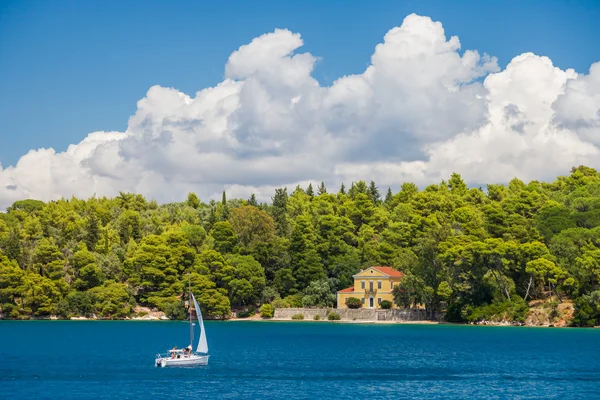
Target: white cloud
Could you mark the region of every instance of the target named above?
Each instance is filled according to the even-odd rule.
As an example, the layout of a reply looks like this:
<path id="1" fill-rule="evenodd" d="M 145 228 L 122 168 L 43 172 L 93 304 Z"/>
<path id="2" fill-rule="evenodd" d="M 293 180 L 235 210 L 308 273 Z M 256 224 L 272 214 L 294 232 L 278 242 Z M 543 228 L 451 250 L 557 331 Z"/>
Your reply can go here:
<path id="1" fill-rule="evenodd" d="M 161 201 L 180 201 L 192 190 L 203 198 L 218 197 L 225 188 L 231 197 L 255 194 L 267 201 L 276 187 L 324 181 L 336 189 L 343 180 L 373 179 L 381 186 L 397 187 L 403 180 L 424 184 L 440 181 L 456 170 L 469 182 L 506 182 L 515 176 L 525 179 L 550 179 L 581 163 L 600 168 L 600 64 L 594 64 L 586 76 L 554 67 L 550 59 L 529 53 L 517 56 L 500 72 L 495 58 L 470 50 L 462 51 L 458 37 L 446 38 L 442 25 L 425 16 L 409 15 L 400 26 L 390 30 L 375 48 L 370 64 L 362 74 L 341 77 L 328 87 L 323 87 L 311 76 L 317 57 L 297 51 L 304 44 L 299 34 L 279 29 L 261 36 L 232 53 L 225 67 L 225 81 L 196 93 L 193 97 L 172 88 L 153 86 L 139 103 L 124 132 L 95 132 L 60 154 L 51 149 L 31 150 L 14 166 L 0 169 L 0 210 L 21 198 L 55 199 L 60 197 L 100 195 L 114 196 L 118 191 L 138 192 Z"/>

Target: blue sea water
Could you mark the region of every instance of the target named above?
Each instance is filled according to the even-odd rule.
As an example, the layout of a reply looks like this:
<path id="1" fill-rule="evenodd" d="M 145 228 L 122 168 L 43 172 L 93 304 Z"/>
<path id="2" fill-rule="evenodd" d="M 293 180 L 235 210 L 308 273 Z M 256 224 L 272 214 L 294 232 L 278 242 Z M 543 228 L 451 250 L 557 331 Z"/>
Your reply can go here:
<path id="1" fill-rule="evenodd" d="M 0 326 L 0 398 L 5 399 L 357 399 L 414 398 L 542 398 L 579 399 L 600 397 L 600 329 L 568 329 L 460 326 L 446 325 L 374 325 L 295 322 L 207 322 L 206 326 L 211 356 L 209 366 L 190 368 L 155 368 L 154 355 L 175 346 L 187 346 L 189 335 L 188 326 L 181 322 L 106 321 L 1 321 Z"/>

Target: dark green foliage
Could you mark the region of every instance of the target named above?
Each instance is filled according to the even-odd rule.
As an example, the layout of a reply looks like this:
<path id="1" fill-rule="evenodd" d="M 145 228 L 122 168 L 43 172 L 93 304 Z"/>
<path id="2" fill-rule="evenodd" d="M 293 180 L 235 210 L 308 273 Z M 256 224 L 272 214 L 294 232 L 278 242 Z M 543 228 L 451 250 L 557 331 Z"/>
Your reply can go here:
<path id="1" fill-rule="evenodd" d="M 292 315 L 291 319 L 294 320 L 304 320 L 304 314 L 296 314 Z"/>
<path id="2" fill-rule="evenodd" d="M 183 320 L 188 318 L 188 314 L 183 301 L 179 300 L 174 300 L 169 302 L 165 302 L 164 309 L 165 316 L 171 319 L 176 320 Z"/>
<path id="3" fill-rule="evenodd" d="M 248 308 L 244 310 L 237 313 L 236 316 L 239 318 L 247 318 L 251 317 L 255 315 L 257 310 L 253 307 L 248 307 Z"/>
<path id="4" fill-rule="evenodd" d="M 288 216 L 287 203 L 288 199 L 287 188 L 279 188 L 275 190 L 275 194 L 272 200 L 271 214 L 275 222 L 276 231 L 279 236 L 286 237 L 289 235 L 289 227 Z"/>
<path id="5" fill-rule="evenodd" d="M 254 206 L 257 207 L 258 205 L 258 203 L 256 197 L 254 193 L 253 192 L 248 200 L 248 205 Z"/>
<path id="6" fill-rule="evenodd" d="M 331 321 L 340 320 L 341 318 L 339 314 L 335 312 L 331 312 L 327 315 L 327 319 Z"/>
<path id="7" fill-rule="evenodd" d="M 393 292 L 395 304 L 401 307 L 425 307 L 429 318 L 444 311 L 447 319 L 459 322 L 489 320 L 522 322 L 530 300 L 541 300 L 551 305 L 569 298 L 576 307 L 573 324 L 581 326 L 597 325 L 600 287 L 600 174 L 591 168 L 578 167 L 551 183 L 512 181 L 507 185 L 488 184 L 487 189 L 468 188 L 460 175 L 452 174 L 447 181 L 429 185 L 422 191 L 413 183 L 403 183 L 398 194 L 387 189 L 383 203 L 376 182 L 354 181 L 347 192 L 344 184 L 336 194 L 327 193 L 324 182 L 317 187 L 298 188 L 289 196 L 286 187 L 275 190 L 271 204 L 259 204 L 253 194 L 248 200 L 222 198 L 204 203 L 192 192 L 182 202 L 159 205 L 138 194 L 120 193 L 114 199 L 100 198 L 59 200 L 46 203 L 33 200 L 17 201 L 0 216 L 0 315 L 6 318 L 94 316 L 101 318 L 121 318 L 131 315 L 135 305 L 161 310 L 171 319 L 187 318 L 187 275 L 206 318 L 228 318 L 232 307 L 249 309 L 270 303 L 279 307 L 333 307 L 336 291 L 352 286 L 355 273 L 370 265 L 389 265 L 405 273 L 397 286 L 380 289 Z"/>
<path id="8" fill-rule="evenodd" d="M 273 318 L 275 309 L 274 308 L 271 304 L 264 304 L 260 307 L 259 311 L 262 318 Z"/>
<path id="9" fill-rule="evenodd" d="M 384 300 L 382 301 L 381 301 L 380 305 L 379 305 L 381 309 L 391 309 L 393 304 L 389 301 L 388 300 Z"/>
<path id="10" fill-rule="evenodd" d="M 587 295 L 580 297 L 575 303 L 575 312 L 572 322 L 573 326 L 588 327 L 596 326 L 600 324 L 600 289 Z"/>
<path id="11" fill-rule="evenodd" d="M 513 297 L 512 301 L 508 300 L 480 306 L 479 307 L 469 306 L 468 305 L 464 313 L 464 319 L 470 322 L 476 322 L 485 321 L 492 322 L 511 321 L 519 323 L 524 323 L 527 315 L 528 309 L 527 305 L 521 298 Z"/>
<path id="12" fill-rule="evenodd" d="M 12 206 L 7 208 L 7 212 L 14 211 L 18 210 L 26 212 L 24 213 L 32 214 L 40 210 L 44 207 L 45 203 L 38 200 L 29 199 L 25 200 L 20 200 L 13 203 Z"/>
<path id="13" fill-rule="evenodd" d="M 362 306 L 362 301 L 358 298 L 352 297 L 350 297 L 346 299 L 345 304 L 348 308 L 355 309 L 361 308 Z"/>

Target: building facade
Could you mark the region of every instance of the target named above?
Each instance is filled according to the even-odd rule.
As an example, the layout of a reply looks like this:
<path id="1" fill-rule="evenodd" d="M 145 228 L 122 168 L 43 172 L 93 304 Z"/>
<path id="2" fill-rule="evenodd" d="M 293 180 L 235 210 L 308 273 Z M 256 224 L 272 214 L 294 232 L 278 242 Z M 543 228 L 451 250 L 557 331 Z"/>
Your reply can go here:
<path id="1" fill-rule="evenodd" d="M 393 268 L 384 266 L 375 266 L 362 270 L 354 276 L 354 286 L 341 290 L 337 292 L 337 308 L 347 308 L 346 304 L 346 300 L 352 296 L 361 300 L 363 308 L 379 308 L 382 301 L 387 300 L 393 303 L 393 297 L 392 293 L 393 287 L 397 285 L 403 276 L 403 274 Z"/>

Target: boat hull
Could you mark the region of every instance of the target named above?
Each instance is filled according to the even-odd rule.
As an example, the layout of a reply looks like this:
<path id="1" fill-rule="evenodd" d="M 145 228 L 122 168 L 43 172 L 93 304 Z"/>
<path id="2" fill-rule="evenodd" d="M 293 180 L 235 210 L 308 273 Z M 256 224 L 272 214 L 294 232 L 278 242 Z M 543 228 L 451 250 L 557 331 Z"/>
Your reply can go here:
<path id="1" fill-rule="evenodd" d="M 193 355 L 188 357 L 174 358 L 156 358 L 156 367 L 180 367 L 195 366 L 199 366 L 208 365 L 209 355 Z"/>

